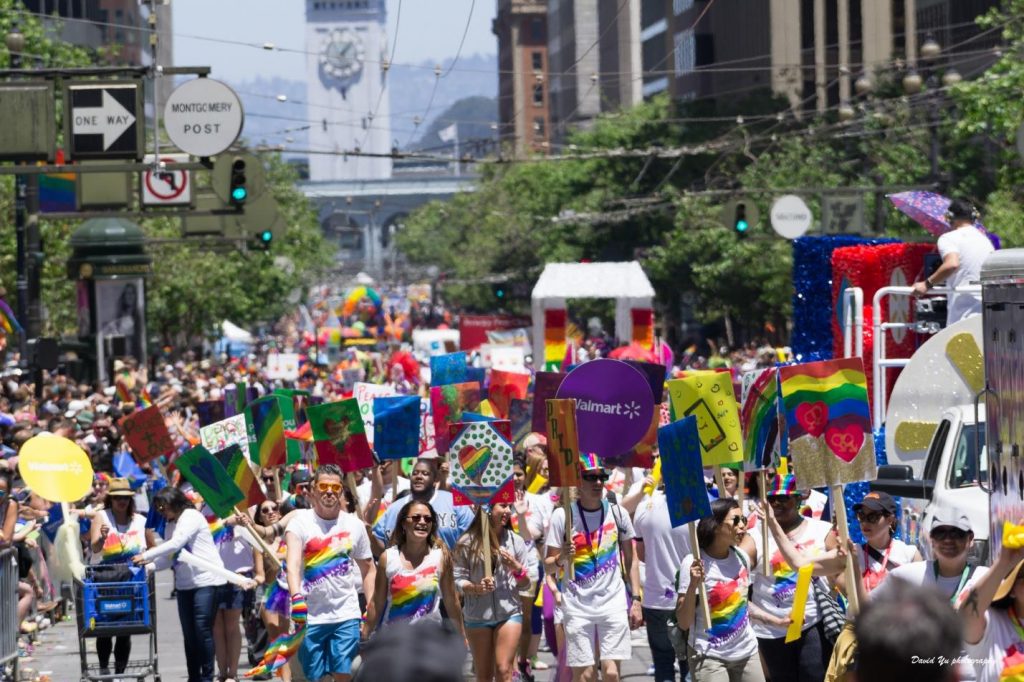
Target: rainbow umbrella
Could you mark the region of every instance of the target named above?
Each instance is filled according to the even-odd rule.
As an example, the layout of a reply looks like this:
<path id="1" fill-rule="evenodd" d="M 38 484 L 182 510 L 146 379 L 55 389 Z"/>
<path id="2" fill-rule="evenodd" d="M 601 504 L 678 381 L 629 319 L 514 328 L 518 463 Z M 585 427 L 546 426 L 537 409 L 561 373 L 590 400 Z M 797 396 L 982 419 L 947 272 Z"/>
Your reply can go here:
<path id="1" fill-rule="evenodd" d="M 342 311 L 342 315 L 346 317 L 351 315 L 355 312 L 364 298 L 371 301 L 376 311 L 381 307 L 381 296 L 374 290 L 365 286 L 358 286 L 351 291 L 346 297 L 343 302 Z"/>

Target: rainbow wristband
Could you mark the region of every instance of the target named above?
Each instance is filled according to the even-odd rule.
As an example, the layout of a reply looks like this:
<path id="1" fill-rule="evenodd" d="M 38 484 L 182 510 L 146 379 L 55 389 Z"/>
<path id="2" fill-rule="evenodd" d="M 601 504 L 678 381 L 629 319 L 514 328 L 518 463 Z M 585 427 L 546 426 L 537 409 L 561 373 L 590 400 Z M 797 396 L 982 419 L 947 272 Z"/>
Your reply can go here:
<path id="1" fill-rule="evenodd" d="M 299 594 L 291 595 L 291 620 L 296 623 L 305 623 L 308 616 L 308 609 L 306 601 L 303 595 Z"/>
<path id="2" fill-rule="evenodd" d="M 518 572 L 514 572 L 513 576 L 517 582 L 522 580 L 528 577 L 528 572 L 525 567 L 521 567 L 521 568 Z"/>

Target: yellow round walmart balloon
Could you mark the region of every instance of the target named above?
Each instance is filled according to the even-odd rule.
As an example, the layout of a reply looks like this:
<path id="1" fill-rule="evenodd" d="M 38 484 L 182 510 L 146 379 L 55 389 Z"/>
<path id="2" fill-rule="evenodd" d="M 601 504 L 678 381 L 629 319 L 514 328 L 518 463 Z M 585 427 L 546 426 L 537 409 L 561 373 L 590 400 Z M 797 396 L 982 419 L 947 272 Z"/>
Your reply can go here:
<path id="1" fill-rule="evenodd" d="M 35 436 L 24 443 L 19 452 L 18 467 L 20 475 L 28 487 L 43 498 L 52 502 L 73 502 L 79 500 L 91 491 L 93 479 L 93 471 L 91 463 L 85 452 L 74 442 L 65 438 L 54 436 Z"/>

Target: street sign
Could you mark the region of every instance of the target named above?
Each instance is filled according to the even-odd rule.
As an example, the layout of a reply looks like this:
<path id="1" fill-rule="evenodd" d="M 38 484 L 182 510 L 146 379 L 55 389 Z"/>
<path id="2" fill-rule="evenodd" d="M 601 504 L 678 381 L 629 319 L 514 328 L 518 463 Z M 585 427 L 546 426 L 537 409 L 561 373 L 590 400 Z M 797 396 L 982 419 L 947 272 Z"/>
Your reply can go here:
<path id="1" fill-rule="evenodd" d="M 805 234 L 811 225 L 812 215 L 808 206 L 801 198 L 795 195 L 784 195 L 773 203 L 770 213 L 770 219 L 773 230 L 781 236 L 787 239 L 795 239 Z"/>
<path id="2" fill-rule="evenodd" d="M 235 92 L 227 85 L 219 81 L 207 78 L 198 78 L 182 84 L 171 93 L 164 108 L 164 126 L 170 140 L 183 151 L 198 157 L 211 157 L 225 151 L 235 142 L 242 130 L 244 116 L 241 102 Z"/>
<path id="3" fill-rule="evenodd" d="M 864 207 L 863 196 L 858 194 L 854 195 L 826 195 L 822 197 L 822 232 L 826 234 L 859 234 L 864 232 Z"/>
<path id="4" fill-rule="evenodd" d="M 118 81 L 108 82 L 90 81 L 70 83 L 67 87 L 65 101 L 70 109 L 65 122 L 68 158 L 72 159 L 93 158 L 140 158 L 143 147 L 143 118 L 141 86 L 137 81 Z"/>
<path id="5" fill-rule="evenodd" d="M 140 194 L 143 206 L 171 206 L 190 205 L 192 201 L 192 181 L 191 172 L 185 171 L 151 170 L 140 173 Z M 181 163 L 188 162 L 190 158 L 187 154 L 166 154 L 161 156 L 161 162 L 166 163 Z M 155 156 L 147 154 L 143 162 L 153 165 Z"/>
<path id="6" fill-rule="evenodd" d="M 0 128 L 0 161 L 23 161 L 34 160 L 53 161 L 56 148 L 55 98 L 53 82 L 24 81 L 0 83 L 0 121 L 10 122 Z"/>

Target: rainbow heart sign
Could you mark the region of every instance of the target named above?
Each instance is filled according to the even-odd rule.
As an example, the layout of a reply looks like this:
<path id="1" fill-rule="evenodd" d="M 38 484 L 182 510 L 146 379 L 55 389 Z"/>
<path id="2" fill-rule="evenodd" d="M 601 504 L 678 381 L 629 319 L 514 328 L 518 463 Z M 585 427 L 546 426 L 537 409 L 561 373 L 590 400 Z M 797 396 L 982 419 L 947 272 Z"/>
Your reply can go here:
<path id="1" fill-rule="evenodd" d="M 497 503 L 511 504 L 515 501 L 512 467 L 511 422 L 506 420 L 496 421 L 462 422 L 450 425 L 451 444 L 449 453 L 450 481 L 455 505 L 485 505 Z"/>
<path id="2" fill-rule="evenodd" d="M 873 480 L 877 472 L 865 374 L 862 359 L 858 357 L 794 365 L 778 368 L 781 403 L 788 429 L 789 448 L 800 488 L 820 487 Z"/>

